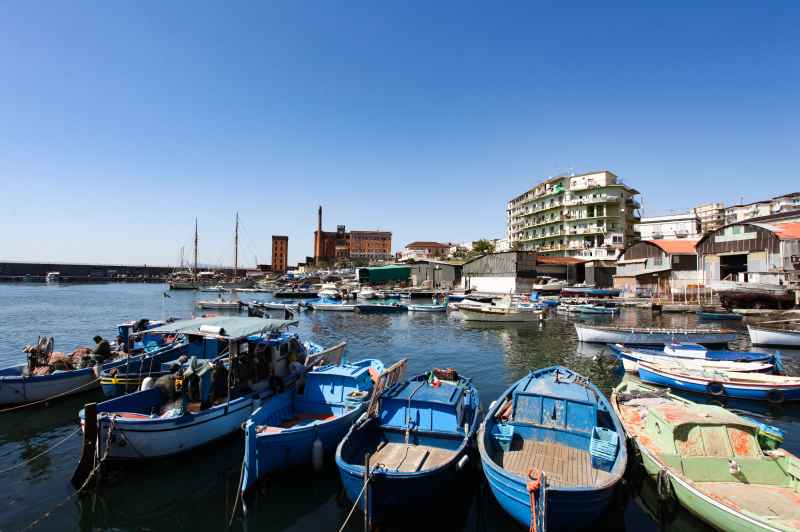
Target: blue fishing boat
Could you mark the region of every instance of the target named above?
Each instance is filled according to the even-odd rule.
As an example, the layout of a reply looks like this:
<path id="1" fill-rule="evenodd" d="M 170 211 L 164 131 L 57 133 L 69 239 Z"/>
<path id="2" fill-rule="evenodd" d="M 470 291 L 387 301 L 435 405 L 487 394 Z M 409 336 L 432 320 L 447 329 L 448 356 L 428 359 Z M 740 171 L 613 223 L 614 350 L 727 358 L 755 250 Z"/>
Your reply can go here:
<path id="1" fill-rule="evenodd" d="M 541 530 L 553 528 L 580 529 L 588 526 L 603 514 L 611 500 L 616 486 L 625 472 L 627 456 L 623 427 L 604 395 L 589 380 L 566 368 L 557 366 L 531 372 L 508 388 L 489 409 L 478 437 L 478 444 L 482 466 L 490 487 L 499 504 L 520 524 Z"/>
<path id="2" fill-rule="evenodd" d="M 361 313 L 368 314 L 381 314 L 390 313 L 407 312 L 408 306 L 397 303 L 365 303 L 356 305 L 356 310 Z"/>
<path id="3" fill-rule="evenodd" d="M 320 466 L 324 455 L 334 452 L 337 446 L 355 420 L 364 413 L 369 395 L 373 387 L 373 376 L 377 377 L 384 369 L 383 363 L 376 359 L 367 359 L 359 362 L 317 367 L 307 373 L 296 387 L 273 398 L 253 413 L 245 424 L 244 472 L 240 491 L 245 492 L 262 477 L 272 471 L 312 463 L 316 467 Z"/>
<path id="4" fill-rule="evenodd" d="M 698 344 L 677 344 L 667 344 L 663 350 L 651 349 L 636 347 L 630 347 L 620 344 L 609 344 L 610 349 L 621 361 L 626 372 L 638 373 L 640 361 L 651 362 L 660 362 L 688 368 L 718 369 L 736 371 L 750 371 L 783 373 L 783 366 L 779 354 L 772 355 L 764 353 L 731 351 L 726 350 L 712 351 L 706 349 Z"/>
<path id="5" fill-rule="evenodd" d="M 405 359 L 393 366 L 381 375 L 366 413 L 350 430 L 336 450 L 336 462 L 347 497 L 365 511 L 369 522 L 379 522 L 390 519 L 404 519 L 437 509 L 438 495 L 448 494 L 466 484 L 470 449 L 479 423 L 479 395 L 471 380 L 460 376 L 453 370 L 435 370 L 404 381 Z"/>
<path id="6" fill-rule="evenodd" d="M 139 460 L 169 456 L 186 451 L 236 432 L 256 408 L 273 396 L 291 388 L 307 367 L 329 362 L 337 362 L 346 345 L 342 344 L 310 354 L 297 334 L 286 330 L 294 321 L 230 317 L 214 327 L 198 325 L 192 333 L 227 342 L 227 353 L 212 363 L 194 358 L 171 374 L 160 377 L 151 388 L 90 405 L 79 413 L 84 429 L 84 459 L 88 447 L 110 460 Z"/>
<path id="7" fill-rule="evenodd" d="M 619 309 L 614 307 L 610 307 L 601 305 L 591 304 L 580 305 L 579 313 L 584 314 L 612 314 L 617 313 Z"/>
<path id="8" fill-rule="evenodd" d="M 91 350 L 87 348 L 79 348 L 69 354 L 54 352 L 54 338 L 39 337 L 35 345 L 25 346 L 27 362 L 0 369 L 0 406 L 41 401 L 59 398 L 95 389 L 100 386 L 99 376 L 102 371 L 108 371 L 126 364 L 132 361 L 136 362 L 144 356 L 145 345 L 141 342 L 134 343 L 129 340 L 130 332 L 138 322 L 144 331 L 148 325 L 155 326 L 164 323 L 141 320 L 117 325 L 119 344 L 112 344 L 112 354 L 99 366 L 91 358 Z M 145 336 L 149 349 L 159 349 L 161 339 Z"/>
<path id="9" fill-rule="evenodd" d="M 703 320 L 714 321 L 739 321 L 743 319 L 742 315 L 731 312 L 725 312 L 703 311 L 701 310 L 696 313 L 699 319 Z"/>
<path id="10" fill-rule="evenodd" d="M 639 378 L 644 382 L 679 390 L 718 397 L 764 401 L 774 404 L 792 401 L 800 401 L 800 378 L 760 373 L 751 373 L 716 370 L 693 370 L 671 367 L 663 364 L 639 361 Z"/>

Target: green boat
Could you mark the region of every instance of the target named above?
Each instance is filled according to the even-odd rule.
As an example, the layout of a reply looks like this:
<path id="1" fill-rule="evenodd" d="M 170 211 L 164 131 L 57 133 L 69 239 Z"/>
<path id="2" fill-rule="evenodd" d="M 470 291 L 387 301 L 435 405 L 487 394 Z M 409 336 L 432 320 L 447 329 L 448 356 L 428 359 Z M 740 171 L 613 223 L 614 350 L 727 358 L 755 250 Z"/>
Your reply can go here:
<path id="1" fill-rule="evenodd" d="M 611 401 L 630 439 L 638 450 L 647 474 L 656 479 L 661 497 L 673 497 L 692 514 L 714 527 L 728 531 L 794 531 L 800 529 L 800 459 L 782 449 L 762 449 L 759 443 L 759 424 L 717 406 L 697 404 L 672 394 L 666 390 L 627 379 L 614 390 Z"/>

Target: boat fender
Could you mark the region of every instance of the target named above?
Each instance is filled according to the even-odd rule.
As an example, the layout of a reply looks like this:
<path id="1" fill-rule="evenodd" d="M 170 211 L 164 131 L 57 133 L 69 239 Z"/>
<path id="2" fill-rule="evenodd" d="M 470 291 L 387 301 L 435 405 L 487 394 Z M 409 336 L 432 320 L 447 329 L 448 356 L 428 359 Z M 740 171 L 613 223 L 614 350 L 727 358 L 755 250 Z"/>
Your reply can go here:
<path id="1" fill-rule="evenodd" d="M 318 472 L 322 470 L 323 465 L 324 453 L 323 445 L 318 433 L 312 445 L 312 462 L 314 470 Z"/>
<path id="2" fill-rule="evenodd" d="M 725 391 L 723 384 L 719 382 L 709 382 L 706 387 L 709 394 L 713 396 L 720 396 L 724 395 Z"/>
<path id="3" fill-rule="evenodd" d="M 155 380 L 154 380 L 152 376 L 148 376 L 144 378 L 140 387 L 140 391 L 144 391 L 153 388 Z"/>
<path id="4" fill-rule="evenodd" d="M 666 469 L 662 467 L 659 471 L 656 477 L 657 493 L 660 499 L 663 501 L 671 499 L 671 486 L 668 473 Z"/>
<path id="5" fill-rule="evenodd" d="M 767 397 L 768 402 L 772 404 L 780 404 L 784 402 L 784 394 L 782 390 L 777 389 L 773 389 L 768 392 Z"/>
<path id="6" fill-rule="evenodd" d="M 457 471 L 461 471 L 465 467 L 469 460 L 469 456 L 466 454 L 464 454 L 461 459 L 457 462 Z"/>

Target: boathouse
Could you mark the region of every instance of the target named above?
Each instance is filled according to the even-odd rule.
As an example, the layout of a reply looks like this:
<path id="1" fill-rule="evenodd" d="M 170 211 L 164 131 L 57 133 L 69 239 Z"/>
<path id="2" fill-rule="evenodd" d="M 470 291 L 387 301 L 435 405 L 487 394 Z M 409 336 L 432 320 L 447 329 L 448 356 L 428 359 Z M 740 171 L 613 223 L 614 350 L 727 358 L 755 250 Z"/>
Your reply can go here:
<path id="1" fill-rule="evenodd" d="M 426 260 L 406 264 L 411 268 L 410 273 L 411 286 L 426 288 L 442 288 L 446 289 L 455 287 L 461 285 L 462 269 L 462 265 L 440 261 Z"/>
<path id="2" fill-rule="evenodd" d="M 617 267 L 613 287 L 622 289 L 626 295 L 644 297 L 667 296 L 675 292 L 682 292 L 688 289 L 695 289 L 699 282 L 697 270 L 697 254 L 695 248 L 698 239 L 676 239 L 672 240 L 653 240 L 638 242 L 625 249 L 617 261 Z"/>
<path id="3" fill-rule="evenodd" d="M 558 257 L 541 255 L 535 252 L 521 251 L 506 252 L 486 254 L 467 262 L 463 265 L 462 286 L 465 290 L 495 294 L 517 294 L 530 293 L 536 277 L 547 276 L 565 280 L 569 283 L 579 283 L 584 281 L 585 276 L 584 261 L 573 257 Z"/>
<path id="4" fill-rule="evenodd" d="M 763 222 L 744 222 L 726 225 L 706 235 L 697 243 L 698 267 L 706 286 L 713 286 L 721 281 L 729 281 L 790 286 L 800 286 L 800 222 L 767 223 Z"/>

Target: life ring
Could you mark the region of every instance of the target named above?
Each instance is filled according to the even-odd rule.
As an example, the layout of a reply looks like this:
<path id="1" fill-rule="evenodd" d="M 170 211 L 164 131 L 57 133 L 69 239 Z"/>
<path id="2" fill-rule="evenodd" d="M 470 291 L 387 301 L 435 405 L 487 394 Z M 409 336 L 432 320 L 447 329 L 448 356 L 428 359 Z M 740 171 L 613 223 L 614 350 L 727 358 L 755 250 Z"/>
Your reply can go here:
<path id="1" fill-rule="evenodd" d="M 767 399 L 769 403 L 774 404 L 780 404 L 784 402 L 784 394 L 782 390 L 776 389 L 772 389 L 767 394 Z"/>
<path id="2" fill-rule="evenodd" d="M 709 382 L 706 387 L 709 394 L 713 396 L 721 396 L 725 394 L 725 390 L 723 385 L 719 382 Z"/>

